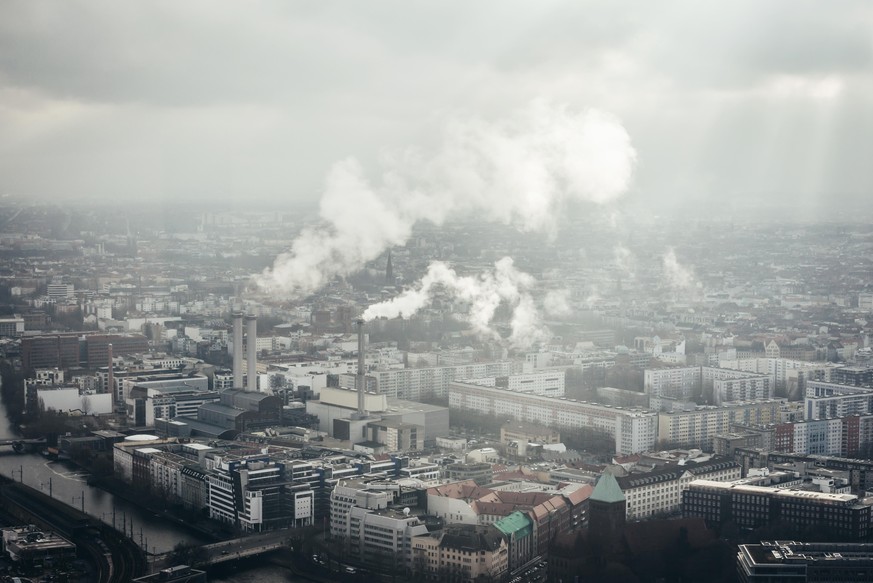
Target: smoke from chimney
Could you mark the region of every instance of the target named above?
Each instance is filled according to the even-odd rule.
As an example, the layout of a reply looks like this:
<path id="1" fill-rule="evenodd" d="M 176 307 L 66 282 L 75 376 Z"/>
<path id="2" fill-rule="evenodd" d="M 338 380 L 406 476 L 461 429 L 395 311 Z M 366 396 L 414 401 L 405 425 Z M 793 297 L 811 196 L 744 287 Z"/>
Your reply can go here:
<path id="1" fill-rule="evenodd" d="M 322 224 L 305 229 L 293 242 L 291 250 L 276 258 L 272 268 L 255 277 L 256 283 L 274 296 L 300 297 L 320 289 L 331 277 L 353 273 L 394 245 L 404 245 L 419 220 L 439 225 L 451 218 L 474 216 L 482 220 L 514 225 L 521 230 L 552 233 L 567 207 L 580 202 L 606 203 L 620 196 L 628 187 L 637 155 L 623 126 L 614 116 L 594 110 L 577 112 L 539 100 L 511 118 L 493 122 L 474 119 L 449 123 L 441 146 L 434 154 L 425 156 L 412 149 L 386 156 L 379 181 L 370 181 L 360 163 L 352 158 L 337 162 L 329 172 L 320 205 Z"/>
<path id="2" fill-rule="evenodd" d="M 542 313 L 534 298 L 537 288 L 537 282 L 532 276 L 517 269 L 511 258 L 505 257 L 494 264 L 494 268 L 476 276 L 460 276 L 444 262 L 433 262 L 416 288 L 410 289 L 390 300 L 370 306 L 361 317 L 368 321 L 378 317 L 394 318 L 400 316 L 409 317 L 430 304 L 435 294 L 439 292 L 466 308 L 466 318 L 477 334 L 490 340 L 508 344 L 513 347 L 527 347 L 539 341 L 549 340 L 549 332 L 542 323 Z M 536 295 L 543 298 L 543 310 L 550 315 L 565 315 L 568 309 L 565 292 L 555 290 Z M 510 325 L 511 333 L 508 339 L 504 340 L 496 329 L 494 319 L 497 309 L 501 304 L 511 309 Z"/>

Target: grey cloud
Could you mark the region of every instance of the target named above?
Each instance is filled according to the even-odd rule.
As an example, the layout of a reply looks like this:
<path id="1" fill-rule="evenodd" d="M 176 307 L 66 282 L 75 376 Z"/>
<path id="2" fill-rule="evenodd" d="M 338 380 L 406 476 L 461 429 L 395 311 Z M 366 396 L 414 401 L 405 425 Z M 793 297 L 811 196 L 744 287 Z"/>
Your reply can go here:
<path id="1" fill-rule="evenodd" d="M 861 204 L 873 185 L 870 169 L 873 99 L 871 65 L 873 5 L 861 0 L 826 4 L 808 1 L 739 2 L 647 1 L 586 2 L 566 1 L 409 4 L 398 0 L 361 3 L 321 1 L 297 2 L 154 1 L 138 3 L 71 0 L 64 2 L 7 1 L 0 6 L 0 191 L 43 196 L 130 196 L 203 197 L 230 191 L 277 199 L 317 199 L 332 162 L 354 155 L 369 169 L 382 151 L 416 147 L 427 153 L 446 122 L 461 115 L 494 120 L 536 97 L 613 112 L 623 120 L 638 150 L 638 171 L 630 195 L 667 205 L 698 200 L 770 196 L 794 203 L 837 191 Z"/>

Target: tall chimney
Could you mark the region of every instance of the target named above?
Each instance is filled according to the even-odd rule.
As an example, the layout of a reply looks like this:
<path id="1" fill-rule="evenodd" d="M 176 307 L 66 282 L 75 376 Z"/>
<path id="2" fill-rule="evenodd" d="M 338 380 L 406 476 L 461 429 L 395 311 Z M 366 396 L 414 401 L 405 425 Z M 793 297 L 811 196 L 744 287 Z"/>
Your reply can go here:
<path id="1" fill-rule="evenodd" d="M 111 407 L 113 412 L 116 412 L 117 404 L 117 398 L 114 381 L 113 347 L 110 342 L 107 347 L 108 349 L 108 376 L 107 380 L 108 390 L 111 396 Z"/>
<path id="2" fill-rule="evenodd" d="M 234 313 L 233 318 L 233 388 L 239 389 L 243 388 L 243 315 L 242 313 Z"/>
<path id="3" fill-rule="evenodd" d="M 367 413 L 365 409 L 365 394 L 366 388 L 364 330 L 364 319 L 356 320 L 358 339 L 358 356 L 356 382 L 357 397 L 358 403 L 358 408 L 357 412 L 359 416 L 366 417 Z"/>
<path id="4" fill-rule="evenodd" d="M 252 391 L 257 391 L 257 374 L 256 370 L 257 358 L 257 320 L 256 316 L 246 316 L 247 332 L 247 374 L 246 389 Z"/>

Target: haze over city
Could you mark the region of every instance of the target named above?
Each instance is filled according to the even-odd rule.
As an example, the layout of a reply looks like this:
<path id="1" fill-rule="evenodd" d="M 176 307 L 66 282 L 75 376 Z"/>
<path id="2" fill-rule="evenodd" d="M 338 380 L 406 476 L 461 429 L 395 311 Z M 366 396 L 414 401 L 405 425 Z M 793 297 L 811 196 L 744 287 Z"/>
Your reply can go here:
<path id="1" fill-rule="evenodd" d="M 873 580 L 873 28 L 873 6 L 866 2 L 484 2 L 116 2 L 0 2 L 0 581 L 47 582 L 447 581 L 468 583 L 655 582 L 760 583 L 802 572 L 801 581 Z"/>

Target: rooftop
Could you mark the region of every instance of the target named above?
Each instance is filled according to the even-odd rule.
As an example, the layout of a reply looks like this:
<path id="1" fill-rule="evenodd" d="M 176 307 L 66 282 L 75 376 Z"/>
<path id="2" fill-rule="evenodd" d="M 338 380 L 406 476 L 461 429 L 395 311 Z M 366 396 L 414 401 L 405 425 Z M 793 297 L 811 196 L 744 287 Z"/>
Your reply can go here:
<path id="1" fill-rule="evenodd" d="M 592 493 L 588 499 L 610 503 L 624 501 L 625 497 L 618 483 L 612 474 L 605 471 L 598 480 Z"/>

